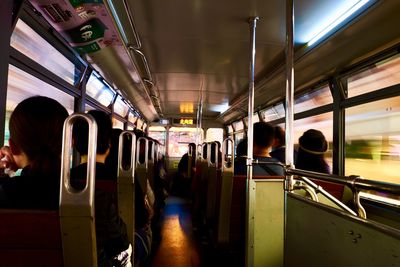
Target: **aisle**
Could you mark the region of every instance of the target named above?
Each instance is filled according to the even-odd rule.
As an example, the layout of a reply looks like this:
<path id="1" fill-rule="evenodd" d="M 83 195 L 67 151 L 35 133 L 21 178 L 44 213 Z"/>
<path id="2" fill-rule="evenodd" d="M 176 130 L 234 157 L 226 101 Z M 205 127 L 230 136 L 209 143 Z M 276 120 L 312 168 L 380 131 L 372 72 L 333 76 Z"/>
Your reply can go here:
<path id="1" fill-rule="evenodd" d="M 190 203 L 186 200 L 175 197 L 169 197 L 165 209 L 165 216 L 161 231 L 162 240 L 155 254 L 151 267 L 157 267 L 161 266 L 166 267 L 196 267 L 200 266 L 199 252 L 195 242 L 192 230 L 192 225 L 190 213 Z"/>

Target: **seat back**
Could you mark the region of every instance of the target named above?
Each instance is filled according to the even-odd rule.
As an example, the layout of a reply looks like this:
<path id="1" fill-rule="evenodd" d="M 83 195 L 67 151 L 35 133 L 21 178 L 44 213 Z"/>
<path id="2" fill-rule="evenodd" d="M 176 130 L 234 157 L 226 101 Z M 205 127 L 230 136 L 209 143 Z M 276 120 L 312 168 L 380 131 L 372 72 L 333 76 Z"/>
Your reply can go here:
<path id="1" fill-rule="evenodd" d="M 0 265 L 10 267 L 40 266 L 43 267 L 63 267 L 63 257 L 59 215 L 58 211 L 17 210 L 6 210 L 0 210 Z"/>

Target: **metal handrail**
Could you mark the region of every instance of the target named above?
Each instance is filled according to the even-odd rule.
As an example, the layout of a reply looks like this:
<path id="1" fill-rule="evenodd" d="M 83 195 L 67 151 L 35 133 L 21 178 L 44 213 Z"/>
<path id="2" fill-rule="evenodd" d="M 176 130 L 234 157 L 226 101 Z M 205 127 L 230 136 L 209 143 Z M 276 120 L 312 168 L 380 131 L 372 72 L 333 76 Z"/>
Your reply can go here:
<path id="1" fill-rule="evenodd" d="M 146 71 L 148 75 L 148 81 L 153 81 L 152 77 L 148 64 L 147 60 L 144 54 L 144 53 L 137 49 L 130 47 L 128 48 L 132 49 L 135 52 L 141 56 L 145 66 Z"/>
<path id="2" fill-rule="evenodd" d="M 301 180 L 309 186 L 314 189 L 316 194 L 320 193 L 326 197 L 331 201 L 344 210 L 355 216 L 357 216 L 357 213 L 356 213 L 351 209 L 344 204 L 339 200 L 337 199 L 328 192 L 325 190 L 320 186 L 316 184 L 309 179 L 303 176 L 301 176 Z M 366 218 L 365 212 L 364 214 L 359 213 L 359 216 L 363 218 Z"/>
<path id="3" fill-rule="evenodd" d="M 358 191 L 365 190 L 370 190 L 400 195 L 400 185 L 396 184 L 392 184 L 384 182 L 365 179 L 359 176 L 342 176 L 330 174 L 326 174 L 308 171 L 290 168 L 286 168 L 286 173 L 290 175 L 306 176 L 307 177 L 317 179 L 323 181 L 335 183 L 345 185 L 353 189 Z"/>
<path id="4" fill-rule="evenodd" d="M 234 165 L 234 159 L 233 155 L 234 151 L 234 141 L 232 137 L 228 137 L 223 141 L 222 148 L 222 162 L 221 166 L 222 168 L 222 172 L 228 171 L 232 171 L 233 173 Z M 228 162 L 226 159 L 229 154 L 231 156 L 231 163 L 229 167 Z M 231 154 L 230 154 L 227 153 L 227 149 L 230 144 L 231 150 Z"/>
<path id="5" fill-rule="evenodd" d="M 130 46 L 134 49 L 140 49 L 141 47 L 141 42 L 136 30 L 136 27 L 131 13 L 128 3 L 127 5 L 127 0 L 123 0 L 123 4 L 128 17 L 129 22 L 132 28 L 132 31 L 136 41 L 136 46 L 131 45 L 133 44 L 129 44 L 126 46 Z"/>

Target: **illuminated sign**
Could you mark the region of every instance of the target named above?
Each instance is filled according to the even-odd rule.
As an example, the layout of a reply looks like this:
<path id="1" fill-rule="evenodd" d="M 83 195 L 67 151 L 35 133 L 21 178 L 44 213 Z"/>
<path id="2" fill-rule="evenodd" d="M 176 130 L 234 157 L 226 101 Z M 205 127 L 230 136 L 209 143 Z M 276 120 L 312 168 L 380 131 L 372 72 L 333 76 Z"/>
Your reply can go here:
<path id="1" fill-rule="evenodd" d="M 193 119 L 182 119 L 184 118 L 180 119 L 180 124 L 185 125 L 193 125 Z"/>
<path id="2" fill-rule="evenodd" d="M 187 125 L 188 126 L 195 125 L 197 121 L 195 120 L 197 119 L 189 118 L 175 118 L 177 119 L 173 119 L 173 124 Z"/>

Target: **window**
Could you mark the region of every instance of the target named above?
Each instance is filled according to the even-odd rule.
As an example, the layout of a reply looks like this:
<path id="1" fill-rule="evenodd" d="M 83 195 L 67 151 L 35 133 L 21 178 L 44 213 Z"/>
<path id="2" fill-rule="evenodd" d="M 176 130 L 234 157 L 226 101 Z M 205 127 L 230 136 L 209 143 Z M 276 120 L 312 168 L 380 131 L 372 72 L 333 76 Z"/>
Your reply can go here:
<path id="1" fill-rule="evenodd" d="M 114 113 L 115 113 L 121 116 L 121 117 L 125 117 L 126 116 L 129 109 L 128 105 L 124 102 L 121 96 L 118 96 L 115 103 L 114 104 Z"/>
<path id="2" fill-rule="evenodd" d="M 324 135 L 328 143 L 328 151 L 324 154 L 325 158 L 329 165 L 332 171 L 332 151 L 333 127 L 333 113 L 331 112 L 326 113 L 294 121 L 294 143 L 297 144 L 299 139 L 305 131 L 311 129 L 315 129 L 321 131 Z"/>
<path id="3" fill-rule="evenodd" d="M 78 68 L 57 50 L 25 23 L 21 20 L 18 20 L 14 31 L 11 37 L 11 46 L 46 68 L 64 80 L 73 85 L 78 83 L 82 73 Z"/>
<path id="4" fill-rule="evenodd" d="M 285 110 L 283 104 L 284 103 L 282 103 L 270 108 L 263 111 L 261 111 L 261 117 L 263 121 L 268 122 L 272 121 L 285 117 Z"/>
<path id="5" fill-rule="evenodd" d="M 180 157 L 188 151 L 188 144 L 191 143 L 196 143 L 196 139 L 198 136 L 198 131 L 196 128 L 178 127 L 172 127 L 169 132 L 169 140 L 168 153 L 170 157 Z M 203 134 L 201 129 L 201 134 Z"/>
<path id="6" fill-rule="evenodd" d="M 389 86 L 395 85 L 400 83 L 400 55 L 396 55 L 388 59 L 375 64 L 374 66 L 365 71 L 359 73 L 352 76 L 347 79 L 348 87 L 348 97 L 351 97 L 367 93 L 373 91 L 385 88 Z"/>
<path id="7" fill-rule="evenodd" d="M 159 141 L 162 145 L 165 145 L 166 137 L 166 130 L 164 127 L 160 126 L 151 126 L 149 127 L 148 136 L 154 139 Z"/>
<path id="8" fill-rule="evenodd" d="M 143 119 L 142 121 L 139 117 L 136 122 L 136 128 L 141 129 L 142 129 L 143 123 Z"/>
<path id="9" fill-rule="evenodd" d="M 120 121 L 120 120 L 113 117 L 112 120 L 113 128 L 117 128 L 123 130 L 124 130 L 124 122 Z"/>
<path id="10" fill-rule="evenodd" d="M 244 132 L 240 132 L 242 133 L 236 133 L 234 136 L 235 143 L 236 147 L 238 143 L 239 144 L 240 141 L 243 140 L 245 135 L 244 136 Z"/>
<path id="11" fill-rule="evenodd" d="M 400 183 L 400 97 L 394 97 L 357 106 L 346 109 L 346 152 L 345 171 L 346 175 L 356 174 L 368 179 L 378 180 L 391 183 Z"/>
<path id="12" fill-rule="evenodd" d="M 232 134 L 233 132 L 233 127 L 230 125 L 227 126 L 228 131 L 228 135 Z"/>
<path id="13" fill-rule="evenodd" d="M 130 125 L 128 125 L 127 128 L 127 130 L 132 131 L 134 130 L 134 126 Z"/>
<path id="14" fill-rule="evenodd" d="M 253 124 L 259 122 L 259 118 L 258 113 L 254 113 L 256 114 L 253 114 L 253 119 L 252 117 L 253 121 Z M 244 117 L 244 122 L 247 128 L 248 126 L 248 117 L 246 117 L 245 119 Z"/>
<path id="15" fill-rule="evenodd" d="M 223 141 L 223 129 L 221 128 L 208 128 L 206 134 L 206 142 L 210 142 L 217 141 L 222 145 Z"/>
<path id="16" fill-rule="evenodd" d="M 298 113 L 313 109 L 327 104 L 331 104 L 333 101 L 329 86 L 326 86 L 322 88 L 299 96 L 295 101 L 294 108 L 295 113 Z"/>
<path id="17" fill-rule="evenodd" d="M 74 98 L 71 96 L 33 76 L 12 65 L 9 65 L 8 86 L 7 91 L 6 114 L 6 124 L 5 139 L 7 142 L 9 137 L 8 126 L 8 120 L 11 113 L 15 108 L 18 103 L 27 98 L 38 95 L 45 96 L 49 97 L 56 100 L 62 104 L 67 110 L 69 114 L 73 113 L 74 109 Z"/>
<path id="18" fill-rule="evenodd" d="M 240 120 L 238 121 L 233 123 L 233 125 L 235 132 L 238 131 L 242 130 L 244 129 L 244 125 L 242 120 Z"/>
<path id="19" fill-rule="evenodd" d="M 132 112 L 131 110 L 128 115 L 128 121 L 134 124 L 136 122 L 137 118 Z"/>
<path id="20" fill-rule="evenodd" d="M 116 93 L 112 90 L 104 83 L 98 78 L 96 74 L 92 73 L 90 77 L 86 86 L 86 91 L 87 95 L 88 95 L 97 101 L 104 106 L 107 107 L 109 106 L 114 98 L 115 94 Z"/>

